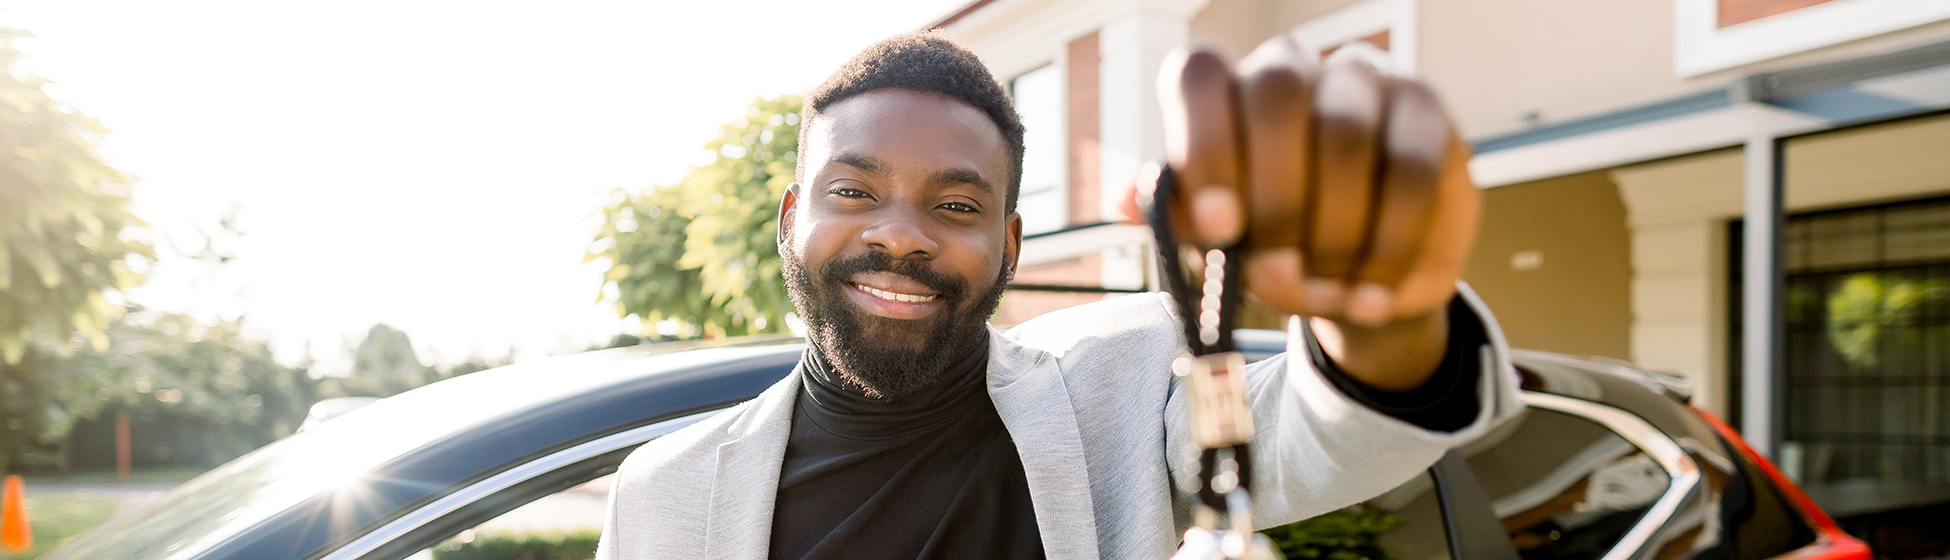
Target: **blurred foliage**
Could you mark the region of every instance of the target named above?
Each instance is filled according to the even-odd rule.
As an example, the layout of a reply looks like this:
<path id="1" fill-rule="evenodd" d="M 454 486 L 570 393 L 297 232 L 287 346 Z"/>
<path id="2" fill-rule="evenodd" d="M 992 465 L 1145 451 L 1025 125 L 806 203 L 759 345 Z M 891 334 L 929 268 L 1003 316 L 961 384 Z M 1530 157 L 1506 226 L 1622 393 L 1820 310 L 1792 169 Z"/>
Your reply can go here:
<path id="1" fill-rule="evenodd" d="M 798 95 L 756 100 L 744 117 L 728 124 L 705 146 L 716 158 L 709 164 L 693 168 L 678 184 L 654 187 L 640 194 L 617 190 L 614 203 L 604 208 L 604 223 L 584 260 L 608 259 L 610 266 L 604 282 L 616 288 L 601 299 L 614 301 L 620 316 L 637 315 L 647 336 L 656 332 L 655 323 L 669 319 L 682 326 L 677 337 L 722 336 L 786 331 L 784 316 L 792 310 L 780 274 L 781 266 L 776 244 L 778 202 L 794 176 L 801 101 Z"/>
<path id="2" fill-rule="evenodd" d="M 175 465 L 206 467 L 217 465 L 290 434 L 302 424 L 312 404 L 327 398 L 350 396 L 390 396 L 432 382 L 504 365 L 508 360 L 475 358 L 444 368 L 419 364 L 406 333 L 377 324 L 355 351 L 355 365 L 350 375 L 313 377 L 307 367 L 288 367 L 275 361 L 267 344 L 248 334 L 236 320 L 207 325 L 185 315 L 136 310 L 104 330 L 109 346 L 98 350 L 81 334 L 64 339 L 30 335 L 18 364 L 0 364 L 0 472 L 23 471 L 51 472 L 73 464 L 82 468 L 113 468 L 113 417 L 119 412 L 131 417 L 135 463 L 140 467 Z"/>
<path id="3" fill-rule="evenodd" d="M 512 363 L 512 356 L 501 358 L 472 357 L 446 368 L 422 364 L 407 334 L 385 324 L 377 324 L 368 331 L 367 337 L 353 350 L 353 366 L 348 375 L 341 377 L 324 377 L 319 379 L 316 392 L 320 399 L 353 396 L 388 397 L 435 382 Z"/>
<path id="4" fill-rule="evenodd" d="M 421 364 L 408 335 L 385 324 L 377 324 L 369 329 L 367 336 L 354 351 L 352 369 L 347 377 L 337 380 L 342 382 L 334 396 L 363 396 L 386 397 L 427 384 L 440 376 L 438 371 Z"/>
<path id="5" fill-rule="evenodd" d="M 560 531 L 476 534 L 473 530 L 431 548 L 433 560 L 586 560 L 594 557 L 599 539 L 598 531 L 586 530 L 582 531 Z"/>
<path id="6" fill-rule="evenodd" d="M 112 299 L 143 279 L 129 265 L 134 258 L 156 259 L 151 246 L 125 237 L 146 225 L 129 212 L 128 177 L 104 163 L 96 148 L 106 128 L 44 93 L 45 80 L 24 72 L 11 40 L 32 36 L 22 30 L 0 27 L 0 472 L 62 470 L 75 458 L 113 461 L 112 417 L 125 412 L 132 419 L 137 464 L 215 465 L 295 431 L 315 401 L 338 396 L 388 396 L 438 380 L 505 364 L 508 360 L 474 359 L 443 369 L 420 364 L 405 334 L 384 325 L 375 326 L 355 352 L 351 375 L 313 379 L 307 368 L 279 365 L 262 339 L 246 336 L 239 320 L 205 324 L 185 315 L 139 310 Z M 219 267 L 235 258 L 221 247 L 238 236 L 235 207 L 223 216 L 217 234 L 199 229 L 203 246 L 178 254 Z"/>
<path id="7" fill-rule="evenodd" d="M 64 338 L 71 332 L 81 332 L 97 350 L 107 346 L 105 330 L 119 308 L 104 297 L 104 291 L 127 289 L 140 281 L 125 261 L 133 255 L 154 256 L 149 246 L 123 238 L 125 230 L 144 225 L 128 211 L 127 177 L 104 163 L 94 147 L 106 128 L 72 108 L 50 98 L 41 87 L 47 82 L 16 67 L 21 54 L 10 45 L 13 39 L 32 36 L 23 30 L 0 27 L 0 147 L 0 243 L 0 362 L 17 363 L 22 357 L 29 331 L 46 330 Z"/>
<path id="8" fill-rule="evenodd" d="M 0 451 L 0 470 L 45 469 L 59 466 L 64 459 L 51 445 L 64 440 L 79 422 L 104 419 L 107 412 L 127 412 L 144 427 L 170 425 L 172 441 L 161 448 L 163 455 L 182 454 L 173 461 L 212 464 L 231 458 L 295 431 L 316 396 L 306 370 L 277 364 L 266 344 L 246 336 L 237 321 L 206 325 L 180 314 L 138 311 L 103 330 L 108 344 L 98 349 L 83 335 L 62 338 L 30 336 L 18 364 L 0 364 Z"/>
<path id="9" fill-rule="evenodd" d="M 1405 527 L 1407 523 L 1406 519 L 1387 511 L 1363 505 L 1332 512 L 1302 521 L 1261 531 L 1290 559 L 1353 560 L 1386 560 L 1390 558 L 1378 542 L 1381 536 Z"/>
<path id="10" fill-rule="evenodd" d="M 1939 279 L 1917 279 L 1882 273 L 1866 272 L 1851 275 L 1839 282 L 1826 300 L 1829 340 L 1847 364 L 1856 368 L 1875 368 L 1880 362 L 1884 353 L 1920 349 L 1923 343 L 1915 329 L 1895 329 L 1890 327 L 1915 324 L 1926 302 L 1950 300 L 1950 285 Z M 1807 302 L 1790 297 L 1789 307 L 1806 306 Z"/>

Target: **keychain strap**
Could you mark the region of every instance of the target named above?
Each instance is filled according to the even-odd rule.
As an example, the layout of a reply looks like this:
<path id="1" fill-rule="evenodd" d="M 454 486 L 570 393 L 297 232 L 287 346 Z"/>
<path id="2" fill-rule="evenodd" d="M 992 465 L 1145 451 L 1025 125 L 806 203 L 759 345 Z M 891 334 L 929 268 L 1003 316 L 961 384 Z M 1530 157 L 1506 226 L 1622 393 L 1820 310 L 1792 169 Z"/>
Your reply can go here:
<path id="1" fill-rule="evenodd" d="M 1179 194 L 1176 177 L 1168 165 L 1158 165 L 1148 193 L 1141 193 L 1157 245 L 1165 284 L 1182 320 L 1185 354 L 1173 363 L 1174 374 L 1185 377 L 1190 399 L 1192 441 L 1201 447 L 1198 498 L 1213 513 L 1226 512 L 1235 525 L 1251 524 L 1240 508 L 1248 507 L 1251 458 L 1249 444 L 1254 428 L 1246 397 L 1245 362 L 1232 341 L 1241 299 L 1239 244 L 1190 255 L 1202 256 L 1203 269 L 1195 271 L 1185 267 L 1187 247 L 1180 244 L 1171 227 L 1170 207 Z"/>
<path id="2" fill-rule="evenodd" d="M 1183 321 L 1184 338 L 1192 355 L 1202 356 L 1235 350 L 1232 331 L 1237 327 L 1236 317 L 1241 298 L 1241 260 L 1237 255 L 1240 244 L 1206 251 L 1198 288 L 1193 287 L 1192 271 L 1185 268 L 1182 253 L 1189 249 L 1180 245 L 1171 227 L 1170 207 L 1179 194 L 1176 176 L 1168 164 L 1158 164 L 1145 205 L 1160 257 L 1167 288 Z"/>

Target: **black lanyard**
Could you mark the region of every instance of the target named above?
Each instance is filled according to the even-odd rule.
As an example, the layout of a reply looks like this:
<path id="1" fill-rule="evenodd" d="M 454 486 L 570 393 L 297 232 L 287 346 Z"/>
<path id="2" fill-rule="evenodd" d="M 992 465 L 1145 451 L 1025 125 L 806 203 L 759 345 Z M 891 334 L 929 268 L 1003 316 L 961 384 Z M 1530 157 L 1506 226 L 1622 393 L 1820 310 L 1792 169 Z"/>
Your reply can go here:
<path id="1" fill-rule="evenodd" d="M 1244 359 L 1234 346 L 1233 334 L 1242 300 L 1240 244 L 1203 251 L 1180 244 L 1171 229 L 1170 209 L 1179 193 L 1175 174 L 1166 165 L 1159 165 L 1147 196 L 1141 196 L 1157 245 L 1164 282 L 1181 317 L 1184 345 L 1172 365 L 1174 374 L 1184 377 L 1190 399 L 1192 442 L 1200 447 L 1199 500 L 1201 506 L 1195 514 L 1195 526 L 1209 531 L 1218 529 L 1218 517 L 1224 513 L 1232 541 L 1224 547 L 1224 557 L 1244 557 L 1252 531 L 1249 489 L 1251 470 L 1250 442 L 1254 429 L 1246 393 Z M 1195 259 L 1202 264 L 1197 270 L 1187 269 L 1184 262 Z"/>

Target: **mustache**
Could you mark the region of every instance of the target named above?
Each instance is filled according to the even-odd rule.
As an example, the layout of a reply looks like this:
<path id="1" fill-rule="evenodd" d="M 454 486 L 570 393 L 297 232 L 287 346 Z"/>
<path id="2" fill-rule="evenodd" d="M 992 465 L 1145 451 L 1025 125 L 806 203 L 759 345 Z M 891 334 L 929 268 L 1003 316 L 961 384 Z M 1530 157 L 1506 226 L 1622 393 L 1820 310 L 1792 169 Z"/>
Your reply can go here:
<path id="1" fill-rule="evenodd" d="M 909 260 L 897 260 L 887 253 L 872 251 L 855 257 L 838 258 L 826 264 L 819 273 L 822 283 L 830 287 L 850 282 L 853 275 L 863 272 L 889 272 L 907 277 L 934 291 L 940 299 L 951 303 L 963 301 L 968 291 L 968 285 L 963 279 L 936 271 L 925 262 Z"/>

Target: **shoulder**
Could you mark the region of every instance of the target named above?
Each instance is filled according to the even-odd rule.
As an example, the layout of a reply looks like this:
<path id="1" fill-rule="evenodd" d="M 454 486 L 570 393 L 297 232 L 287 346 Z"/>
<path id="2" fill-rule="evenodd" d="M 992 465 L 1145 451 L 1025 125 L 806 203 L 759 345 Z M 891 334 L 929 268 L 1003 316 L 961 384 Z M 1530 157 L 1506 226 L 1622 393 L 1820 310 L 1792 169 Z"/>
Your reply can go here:
<path id="1" fill-rule="evenodd" d="M 691 425 L 656 438 L 630 453 L 618 470 L 616 491 L 620 493 L 645 492 L 659 487 L 682 486 L 683 480 L 694 477 L 708 476 L 715 462 L 715 453 L 717 446 L 731 439 L 730 430 L 750 404 L 746 403 L 725 410 Z"/>
<path id="2" fill-rule="evenodd" d="M 1042 315 L 1009 329 L 1003 336 L 1023 346 L 1048 352 L 1060 360 L 1072 352 L 1097 349 L 1106 346 L 1114 348 L 1140 342 L 1152 345 L 1177 336 L 1177 322 L 1164 293 L 1139 293 L 1055 311 Z"/>

